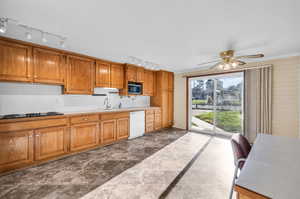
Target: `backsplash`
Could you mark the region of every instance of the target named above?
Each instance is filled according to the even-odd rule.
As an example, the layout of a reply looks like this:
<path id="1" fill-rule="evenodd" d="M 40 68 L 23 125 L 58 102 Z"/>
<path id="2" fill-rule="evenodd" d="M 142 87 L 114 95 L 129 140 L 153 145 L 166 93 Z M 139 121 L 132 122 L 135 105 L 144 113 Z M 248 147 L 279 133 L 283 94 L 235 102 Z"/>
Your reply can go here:
<path id="1" fill-rule="evenodd" d="M 59 111 L 75 111 L 88 110 L 100 108 L 104 108 L 104 102 L 105 96 L 77 95 L 62 95 L 62 86 L 48 85 L 39 84 L 21 83 L 0 82 L 0 115 L 20 113 L 38 112 Z M 113 93 L 108 95 L 113 108 L 117 108 L 121 101 L 123 108 L 136 107 L 141 107 L 150 106 L 150 97 L 146 96 L 127 97 L 121 96 L 120 97 L 117 93 Z M 116 92 L 118 89 L 113 89 L 95 88 L 94 92 L 100 94 L 107 94 L 110 92 Z"/>

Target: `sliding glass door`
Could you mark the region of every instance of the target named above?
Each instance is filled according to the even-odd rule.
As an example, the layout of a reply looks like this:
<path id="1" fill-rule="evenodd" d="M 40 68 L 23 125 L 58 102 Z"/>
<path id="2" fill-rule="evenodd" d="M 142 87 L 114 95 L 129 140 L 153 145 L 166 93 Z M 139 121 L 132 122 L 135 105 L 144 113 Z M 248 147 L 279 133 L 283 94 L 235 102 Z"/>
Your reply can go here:
<path id="1" fill-rule="evenodd" d="M 232 133 L 243 133 L 243 93 L 244 75 L 240 71 L 239 73 L 235 73 L 213 76 L 198 77 L 189 79 L 189 129 L 191 130 L 203 132 L 203 133 L 216 134 L 227 136 L 231 136 Z"/>

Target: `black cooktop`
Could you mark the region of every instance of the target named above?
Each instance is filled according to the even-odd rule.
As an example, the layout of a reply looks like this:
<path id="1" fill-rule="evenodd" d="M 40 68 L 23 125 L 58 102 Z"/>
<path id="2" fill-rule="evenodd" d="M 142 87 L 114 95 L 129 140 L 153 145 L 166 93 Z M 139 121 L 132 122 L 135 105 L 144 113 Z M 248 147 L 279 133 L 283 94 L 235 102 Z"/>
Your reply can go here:
<path id="1" fill-rule="evenodd" d="M 4 115 L 0 116 L 0 119 L 8 119 L 23 118 L 35 117 L 50 116 L 60 115 L 64 115 L 63 113 L 55 112 L 45 112 L 43 113 L 34 113 L 18 114 L 14 114 Z"/>

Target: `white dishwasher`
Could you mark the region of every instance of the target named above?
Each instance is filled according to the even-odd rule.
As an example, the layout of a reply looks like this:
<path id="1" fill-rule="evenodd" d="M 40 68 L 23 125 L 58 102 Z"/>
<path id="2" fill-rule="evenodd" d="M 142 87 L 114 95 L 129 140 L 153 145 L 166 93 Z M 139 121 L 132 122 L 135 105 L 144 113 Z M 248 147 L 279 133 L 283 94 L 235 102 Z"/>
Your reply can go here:
<path id="1" fill-rule="evenodd" d="M 136 111 L 134 112 L 130 112 L 130 132 L 129 139 L 132 139 L 144 135 L 145 131 L 145 112 L 143 111 Z"/>

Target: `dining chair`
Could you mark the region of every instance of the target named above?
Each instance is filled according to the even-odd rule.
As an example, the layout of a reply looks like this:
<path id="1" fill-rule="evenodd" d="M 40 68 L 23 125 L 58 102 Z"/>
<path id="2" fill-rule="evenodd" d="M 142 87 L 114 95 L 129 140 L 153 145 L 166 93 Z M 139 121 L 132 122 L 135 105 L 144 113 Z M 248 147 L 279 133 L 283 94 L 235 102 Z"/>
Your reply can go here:
<path id="1" fill-rule="evenodd" d="M 238 173 L 243 167 L 247 157 L 251 149 L 251 146 L 248 141 L 243 135 L 239 134 L 234 134 L 231 139 L 231 144 L 233 152 L 234 158 L 235 169 L 233 178 L 232 183 L 229 199 L 232 199 L 234 185 L 238 175 Z"/>

